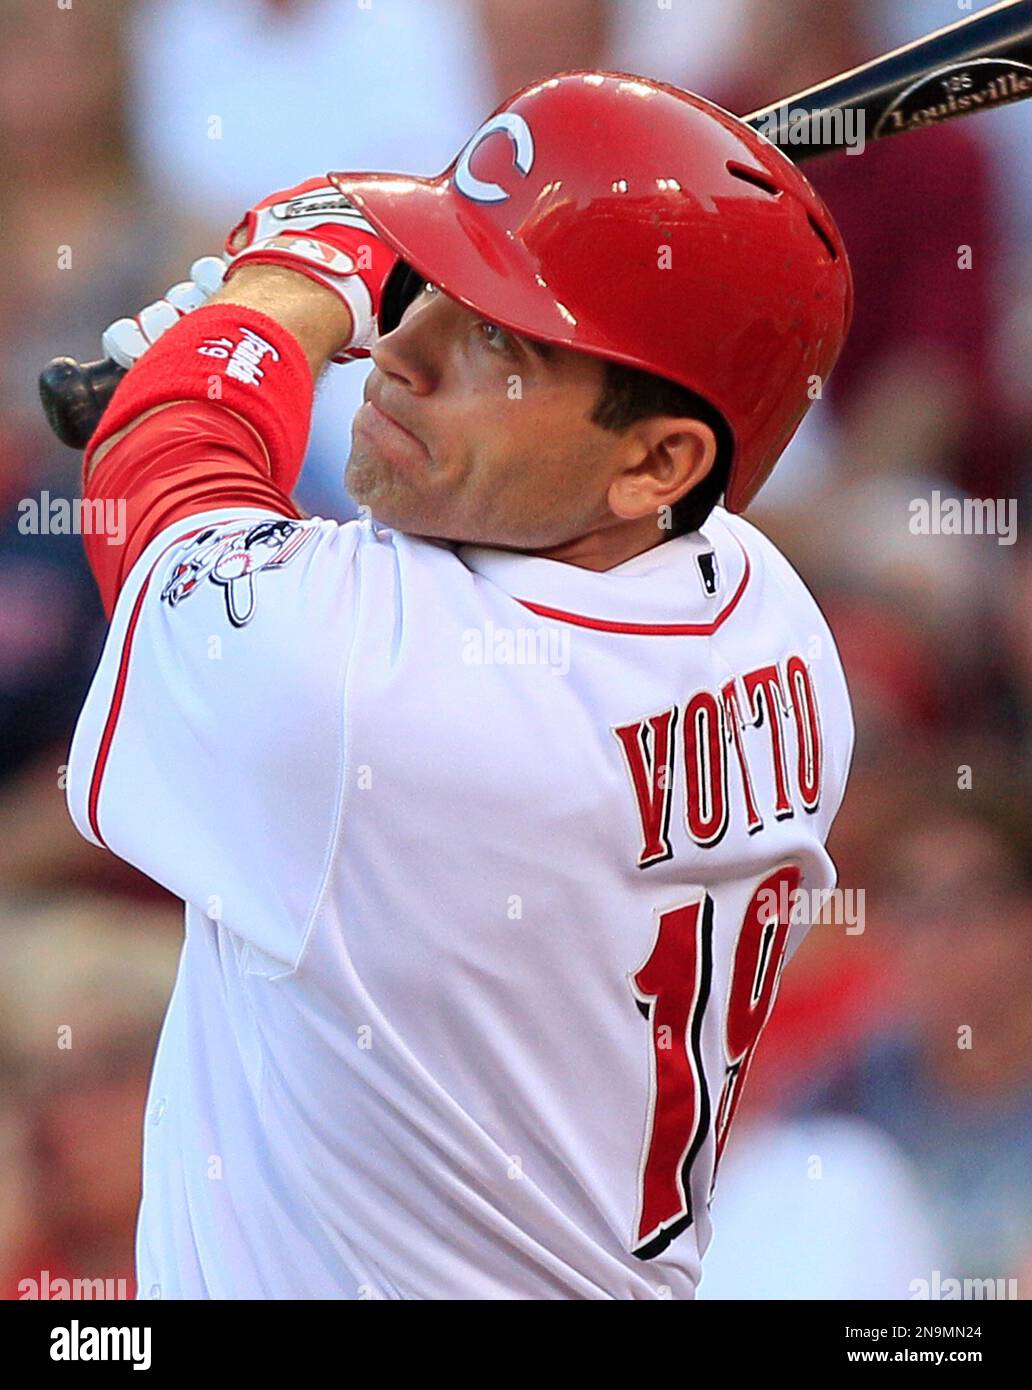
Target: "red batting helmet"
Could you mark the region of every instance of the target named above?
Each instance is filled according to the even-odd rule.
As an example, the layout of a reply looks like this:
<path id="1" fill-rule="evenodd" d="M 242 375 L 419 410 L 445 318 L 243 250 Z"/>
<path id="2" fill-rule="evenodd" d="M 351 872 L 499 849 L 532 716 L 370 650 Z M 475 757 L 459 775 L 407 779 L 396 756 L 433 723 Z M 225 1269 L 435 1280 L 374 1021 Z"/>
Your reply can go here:
<path id="1" fill-rule="evenodd" d="M 408 266 L 474 312 L 516 333 L 644 369 L 688 387 L 720 410 L 732 431 L 734 450 L 724 504 L 741 512 L 760 489 L 837 359 L 852 316 L 852 280 L 841 236 L 821 198 L 790 160 L 754 129 L 708 101 L 668 85 L 623 73 L 575 71 L 535 83 L 510 98 L 481 126 L 448 169 L 433 180 L 385 173 L 336 173 L 329 176 Z"/>

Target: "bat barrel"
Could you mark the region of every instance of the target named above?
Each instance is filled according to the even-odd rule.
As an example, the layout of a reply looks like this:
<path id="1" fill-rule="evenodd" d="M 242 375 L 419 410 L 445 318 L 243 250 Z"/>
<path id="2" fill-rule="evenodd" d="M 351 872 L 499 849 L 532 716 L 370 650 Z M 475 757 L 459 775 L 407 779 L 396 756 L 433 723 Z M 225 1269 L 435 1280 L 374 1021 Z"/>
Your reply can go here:
<path id="1" fill-rule="evenodd" d="M 744 117 L 796 162 L 859 144 L 1032 97 L 1032 0 L 1008 0 L 853 70 Z"/>

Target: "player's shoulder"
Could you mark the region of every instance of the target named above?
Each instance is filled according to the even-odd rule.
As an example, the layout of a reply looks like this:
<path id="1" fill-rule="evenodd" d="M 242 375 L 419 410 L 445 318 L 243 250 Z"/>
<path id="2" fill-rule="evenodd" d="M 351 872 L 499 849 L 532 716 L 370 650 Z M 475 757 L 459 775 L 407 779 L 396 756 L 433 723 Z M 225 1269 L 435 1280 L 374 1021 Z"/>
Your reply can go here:
<path id="1" fill-rule="evenodd" d="M 753 599 L 753 605 L 742 605 L 745 622 L 760 624 L 769 636 L 779 632 L 785 641 L 794 644 L 835 687 L 844 703 L 848 703 L 844 671 L 833 630 L 826 614 L 806 582 L 776 544 L 757 525 L 717 507 L 703 529 L 712 541 L 736 544 L 747 554 L 750 570 L 749 589 Z"/>
<path id="2" fill-rule="evenodd" d="M 801 606 L 805 611 L 813 610 L 823 618 L 818 604 L 809 587 L 791 562 L 770 537 L 755 524 L 721 507 L 716 506 L 700 532 L 713 543 L 735 546 L 745 553 L 749 563 L 751 583 L 759 590 L 777 589 L 783 598 Z"/>
<path id="3" fill-rule="evenodd" d="M 272 642 L 279 655 L 289 657 L 298 648 L 310 663 L 316 648 L 351 644 L 363 613 L 374 613 L 389 627 L 388 614 L 398 616 L 418 601 L 433 612 L 456 590 L 456 581 L 465 573 L 449 543 L 434 542 L 383 526 L 367 516 L 348 520 L 288 517 L 258 510 L 235 509 L 194 516 L 163 531 L 141 556 L 120 597 L 115 620 L 127 625 L 139 601 L 170 641 L 188 640 L 197 632 L 232 631 L 238 651 L 241 637 L 257 650 Z"/>
<path id="4" fill-rule="evenodd" d="M 757 525 L 718 507 L 704 529 L 735 539 L 749 557 L 759 608 L 753 616 L 763 623 L 763 631 L 769 635 L 779 631 L 804 658 L 825 699 L 830 728 L 833 732 L 835 775 L 840 801 L 851 760 L 855 733 L 851 703 L 845 671 L 831 625 L 818 600 L 783 552 Z"/>
<path id="5" fill-rule="evenodd" d="M 208 620 L 214 607 L 225 610 L 226 619 L 235 627 L 248 626 L 262 597 L 264 607 L 296 599 L 298 588 L 333 587 L 333 578 L 345 585 L 370 528 L 359 521 L 342 523 L 317 517 L 301 519 L 258 509 L 222 508 L 181 519 L 162 529 L 140 554 L 121 589 L 115 615 L 145 600 L 148 607 L 158 607 L 188 623 L 190 614 Z"/>
<path id="6" fill-rule="evenodd" d="M 772 539 L 758 526 L 739 514 L 732 513 L 722 506 L 717 505 L 701 529 L 701 534 L 715 540 L 719 535 L 733 538 L 755 564 L 768 565 L 778 569 L 782 568 L 799 579 L 793 567 Z"/>

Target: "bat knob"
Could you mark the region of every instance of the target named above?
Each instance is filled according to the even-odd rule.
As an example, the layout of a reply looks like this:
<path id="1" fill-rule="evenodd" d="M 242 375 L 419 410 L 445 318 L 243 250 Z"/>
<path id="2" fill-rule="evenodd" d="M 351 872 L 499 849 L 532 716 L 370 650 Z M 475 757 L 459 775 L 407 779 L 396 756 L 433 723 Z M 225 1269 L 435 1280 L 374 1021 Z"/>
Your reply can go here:
<path id="1" fill-rule="evenodd" d="M 83 450 L 95 431 L 116 387 L 126 371 L 111 359 L 82 364 L 69 357 L 53 359 L 39 376 L 39 390 L 42 406 L 49 424 L 62 443 L 74 449 Z"/>

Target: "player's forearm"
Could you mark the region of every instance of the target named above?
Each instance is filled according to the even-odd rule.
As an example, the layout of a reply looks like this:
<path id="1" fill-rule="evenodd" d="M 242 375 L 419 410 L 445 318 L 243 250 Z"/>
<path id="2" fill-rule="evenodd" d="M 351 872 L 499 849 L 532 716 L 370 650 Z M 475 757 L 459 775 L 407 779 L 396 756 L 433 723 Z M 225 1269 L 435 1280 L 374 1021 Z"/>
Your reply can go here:
<path id="1" fill-rule="evenodd" d="M 258 310 L 273 318 L 297 339 L 305 353 L 313 378 L 317 379 L 333 354 L 350 339 L 352 328 L 352 317 L 347 305 L 330 290 L 295 271 L 277 266 L 259 264 L 254 266 L 242 265 L 231 280 L 210 299 L 211 304 L 225 303 Z"/>
<path id="2" fill-rule="evenodd" d="M 212 296 L 208 304 L 228 304 L 256 310 L 275 320 L 297 340 L 303 351 L 314 379 L 318 378 L 335 351 L 348 340 L 352 332 L 352 319 L 347 305 L 333 292 L 302 274 L 283 267 L 259 264 L 252 266 L 241 266 L 230 282 Z M 91 475 L 112 447 L 143 420 L 179 401 L 173 399 L 142 413 L 101 445 L 88 460 L 87 476 Z"/>

